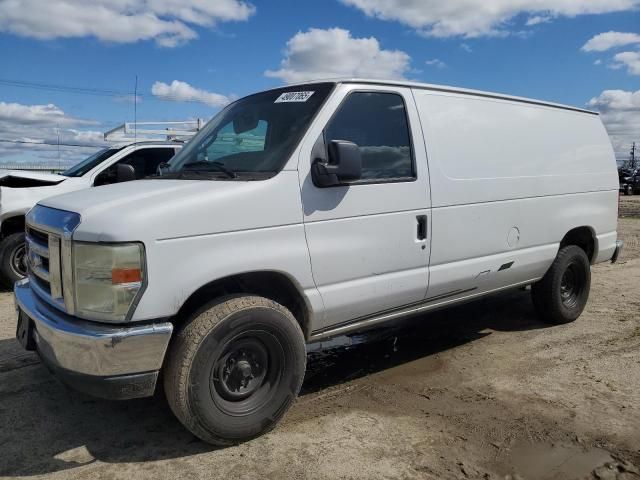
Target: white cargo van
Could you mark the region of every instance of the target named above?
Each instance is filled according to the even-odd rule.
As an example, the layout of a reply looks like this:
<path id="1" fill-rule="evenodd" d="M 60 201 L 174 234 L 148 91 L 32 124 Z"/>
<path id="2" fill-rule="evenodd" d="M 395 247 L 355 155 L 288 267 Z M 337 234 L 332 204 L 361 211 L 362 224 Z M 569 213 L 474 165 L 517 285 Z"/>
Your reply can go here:
<path id="1" fill-rule="evenodd" d="M 199 438 L 215 444 L 230 444 L 257 436 L 273 427 L 293 402 L 304 379 L 307 342 L 372 327 L 405 315 L 425 312 L 510 288 L 531 285 L 534 306 L 543 320 L 556 324 L 574 321 L 584 309 L 590 289 L 590 265 L 615 259 L 623 244 L 616 237 L 618 178 L 612 147 L 598 114 L 577 108 L 495 94 L 422 84 L 350 79 L 293 85 L 247 96 L 226 107 L 173 158 L 161 178 L 80 191 L 43 200 L 27 215 L 29 277 L 14 286 L 19 312 L 17 337 L 27 349 L 33 349 L 65 381 L 80 390 L 103 397 L 122 399 L 152 395 L 161 371 L 169 404 L 180 421 Z"/>

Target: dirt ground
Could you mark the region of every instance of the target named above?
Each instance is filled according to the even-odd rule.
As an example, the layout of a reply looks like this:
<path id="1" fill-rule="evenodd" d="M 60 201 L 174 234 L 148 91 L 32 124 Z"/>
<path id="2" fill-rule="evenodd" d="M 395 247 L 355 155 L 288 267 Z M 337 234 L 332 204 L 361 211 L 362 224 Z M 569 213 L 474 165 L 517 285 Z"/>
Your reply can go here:
<path id="1" fill-rule="evenodd" d="M 98 401 L 68 390 L 51 377 L 34 354 L 23 352 L 13 338 L 16 323 L 11 293 L 0 293 L 0 476 L 57 479 L 168 479 L 215 478 L 236 479 L 416 478 L 549 479 L 640 479 L 640 197 L 623 197 L 619 233 L 627 244 L 619 264 L 594 266 L 591 298 L 584 314 L 572 325 L 550 327 L 536 320 L 528 291 L 517 290 L 463 306 L 407 320 L 401 326 L 309 346 L 309 368 L 301 396 L 278 428 L 264 437 L 235 447 L 216 449 L 198 441 L 173 418 L 161 393 L 150 399 L 122 402 Z"/>

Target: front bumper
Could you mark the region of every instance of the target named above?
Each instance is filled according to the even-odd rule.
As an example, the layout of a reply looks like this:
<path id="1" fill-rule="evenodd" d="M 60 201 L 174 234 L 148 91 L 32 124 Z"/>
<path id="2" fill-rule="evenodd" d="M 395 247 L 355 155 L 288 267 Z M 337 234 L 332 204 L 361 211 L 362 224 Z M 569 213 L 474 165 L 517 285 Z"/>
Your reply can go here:
<path id="1" fill-rule="evenodd" d="M 17 308 L 30 319 L 33 344 L 44 363 L 62 380 L 73 388 L 95 396 L 113 399 L 123 399 L 149 396 L 153 394 L 158 376 L 173 329 L 172 323 L 165 322 L 131 326 L 101 324 L 82 320 L 66 314 L 53 307 L 36 296 L 27 281 L 16 282 L 14 289 Z"/>

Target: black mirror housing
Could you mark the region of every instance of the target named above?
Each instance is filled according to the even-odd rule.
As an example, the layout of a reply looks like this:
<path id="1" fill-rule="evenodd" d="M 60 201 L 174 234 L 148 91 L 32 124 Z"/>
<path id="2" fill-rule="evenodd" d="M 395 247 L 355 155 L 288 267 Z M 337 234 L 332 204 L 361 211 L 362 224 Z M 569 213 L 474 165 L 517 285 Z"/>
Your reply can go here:
<path id="1" fill-rule="evenodd" d="M 117 183 L 129 181 L 136 180 L 135 170 L 133 166 L 128 164 L 116 164 L 116 179 Z"/>
<path id="2" fill-rule="evenodd" d="M 312 166 L 312 177 L 315 185 L 319 187 L 326 187 L 342 185 L 346 183 L 360 179 L 362 174 L 362 161 L 359 147 L 355 143 L 343 140 L 334 140 L 330 142 L 328 150 L 329 156 L 329 162 L 325 163 L 320 160 L 316 160 Z"/>
<path id="3" fill-rule="evenodd" d="M 329 166 L 336 165 L 335 172 L 338 177 L 341 181 L 353 181 L 361 178 L 362 170 L 362 163 L 360 150 L 357 144 L 348 141 L 340 140 L 333 140 L 329 145 Z"/>

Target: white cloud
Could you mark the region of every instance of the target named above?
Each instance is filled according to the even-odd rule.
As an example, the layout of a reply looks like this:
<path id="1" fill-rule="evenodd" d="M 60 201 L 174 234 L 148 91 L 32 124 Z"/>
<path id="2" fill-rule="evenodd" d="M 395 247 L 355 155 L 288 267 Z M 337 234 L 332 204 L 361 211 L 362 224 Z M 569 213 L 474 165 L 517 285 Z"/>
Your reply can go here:
<path id="1" fill-rule="evenodd" d="M 634 92 L 621 90 L 605 90 L 598 97 L 594 97 L 588 102 L 588 106 L 597 110 L 601 113 L 601 117 L 611 138 L 618 160 L 626 160 L 632 141 L 640 141 L 640 89 Z"/>
<path id="2" fill-rule="evenodd" d="M 617 48 L 637 45 L 640 49 L 640 34 L 634 33 L 609 31 L 595 36 L 588 40 L 581 49 L 586 52 L 601 52 Z M 607 64 L 608 68 L 616 70 L 626 68 L 627 72 L 632 75 L 640 75 L 640 50 L 636 51 L 626 51 L 617 53 L 613 57 L 612 62 Z M 595 65 L 599 65 L 603 62 L 596 60 Z"/>
<path id="3" fill-rule="evenodd" d="M 462 43 L 460 46 L 460 48 L 464 51 L 468 53 L 472 53 L 473 51 L 471 47 L 466 43 Z"/>
<path id="4" fill-rule="evenodd" d="M 619 111 L 628 111 L 635 112 L 640 114 L 640 90 L 634 92 L 621 90 L 604 90 L 600 96 L 592 98 L 588 103 L 589 106 L 597 108 L 602 112 L 607 112 L 612 110 Z"/>
<path id="5" fill-rule="evenodd" d="M 279 71 L 267 70 L 265 76 L 279 78 L 288 83 L 292 83 L 309 80 L 345 76 L 370 77 L 389 79 L 402 79 L 409 68 L 410 56 L 401 50 L 383 50 L 375 37 L 363 38 L 354 38 L 348 30 L 333 28 L 325 30 L 312 28 L 306 32 L 299 32 L 288 40 Z"/>
<path id="6" fill-rule="evenodd" d="M 45 104 L 27 105 L 16 103 L 0 102 L 0 140 L 0 158 L 5 160 L 33 162 L 34 160 L 58 160 L 58 148 L 56 144 L 59 136 L 60 144 L 70 144 L 91 147 L 87 148 L 70 147 L 62 145 L 60 149 L 60 158 L 63 165 L 75 162 L 87 156 L 95 151 L 97 146 L 104 144 L 102 132 L 91 129 L 81 129 L 98 126 L 98 122 L 74 117 L 67 114 L 55 104 Z M 46 145 L 48 142 L 55 145 Z"/>
<path id="7" fill-rule="evenodd" d="M 613 58 L 614 62 L 611 66 L 611 68 L 617 69 L 626 67 L 628 73 L 632 75 L 640 75 L 640 52 L 622 52 L 617 54 Z"/>
<path id="8" fill-rule="evenodd" d="M 554 17 L 542 15 L 536 15 L 528 18 L 525 24 L 527 26 L 533 26 L 544 23 L 548 23 L 552 21 Z"/>
<path id="9" fill-rule="evenodd" d="M 25 125 L 40 127 L 63 127 L 71 125 L 90 124 L 94 122 L 88 121 L 71 117 L 65 114 L 60 108 L 53 104 L 39 105 L 25 105 L 17 103 L 10 103 L 0 102 L 0 123 L 14 123 L 18 126 Z"/>
<path id="10" fill-rule="evenodd" d="M 430 60 L 425 61 L 425 65 L 439 69 L 443 69 L 447 67 L 446 63 L 440 60 L 440 59 L 435 58 Z"/>
<path id="11" fill-rule="evenodd" d="M 593 62 L 595 63 L 593 64 L 597 66 L 602 64 L 602 60 L 601 59 L 597 59 Z"/>
<path id="12" fill-rule="evenodd" d="M 143 103 L 143 98 L 141 95 L 127 94 L 121 94 L 114 97 L 114 101 L 125 104 L 131 104 L 133 105 L 135 103 L 139 104 Z"/>
<path id="13" fill-rule="evenodd" d="M 640 44 L 640 34 L 611 31 L 596 35 L 586 42 L 581 49 L 586 52 L 602 52 L 613 48 L 636 44 Z"/>
<path id="14" fill-rule="evenodd" d="M 220 22 L 247 20 L 255 11 L 255 6 L 241 0 L 73 0 L 2 0 L 0 4 L 0 31 L 22 36 L 46 40 L 56 38 L 94 37 L 102 41 L 117 43 L 129 43 L 144 40 L 154 40 L 159 45 L 165 47 L 175 47 L 197 37 L 197 33 L 190 26 L 213 26 Z"/>
<path id="15" fill-rule="evenodd" d="M 167 100 L 189 102 L 200 102 L 215 107 L 220 107 L 224 106 L 230 102 L 230 98 L 224 95 L 196 88 L 183 81 L 173 80 L 170 85 L 163 82 L 157 81 L 152 85 L 151 93 L 155 96 Z"/>
<path id="16" fill-rule="evenodd" d="M 358 8 L 367 15 L 385 20 L 397 21 L 413 28 L 424 35 L 438 37 L 463 36 L 461 37 L 502 36 L 509 34 L 509 22 L 522 13 L 531 17 L 550 18 L 561 16 L 572 17 L 580 15 L 627 11 L 640 6 L 640 0 L 461 0 L 453 1 L 431 0 L 340 0 L 345 4 Z"/>

